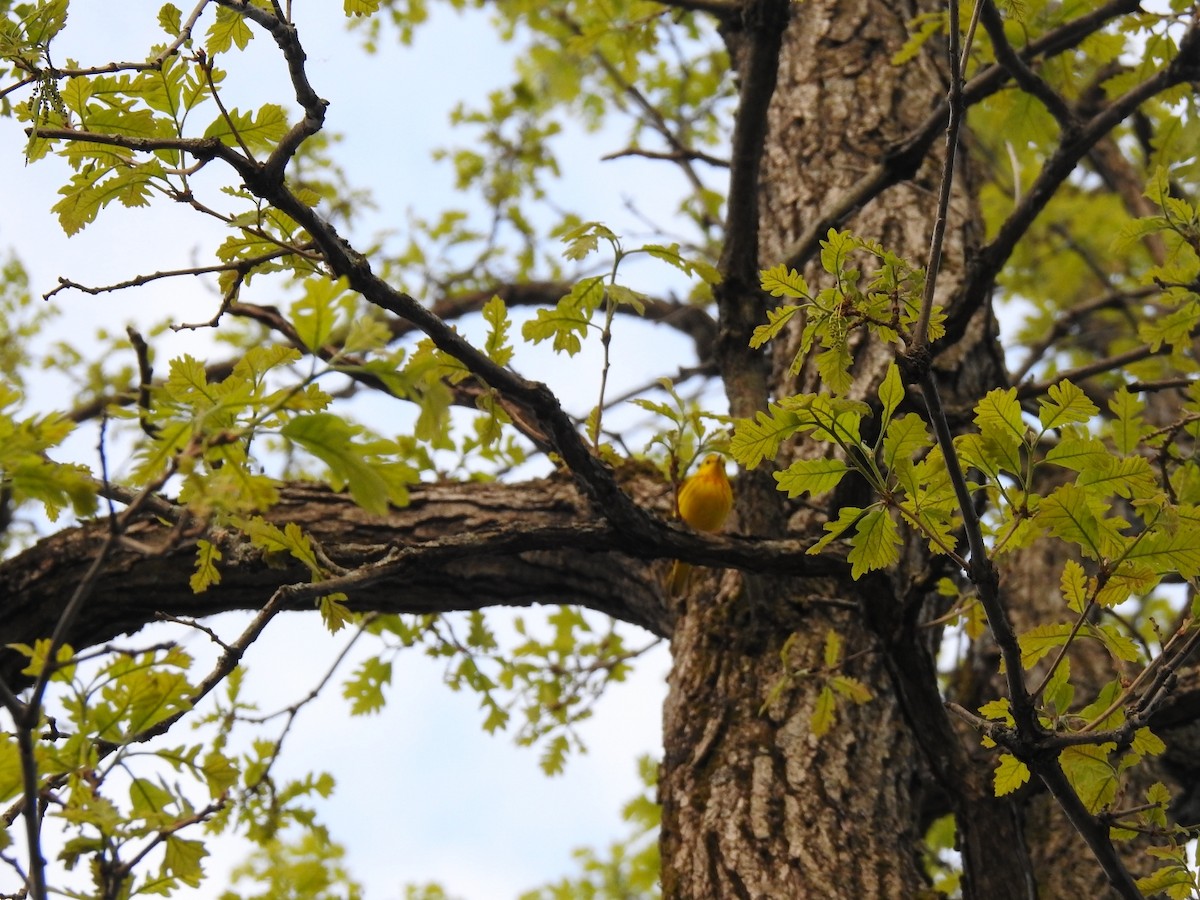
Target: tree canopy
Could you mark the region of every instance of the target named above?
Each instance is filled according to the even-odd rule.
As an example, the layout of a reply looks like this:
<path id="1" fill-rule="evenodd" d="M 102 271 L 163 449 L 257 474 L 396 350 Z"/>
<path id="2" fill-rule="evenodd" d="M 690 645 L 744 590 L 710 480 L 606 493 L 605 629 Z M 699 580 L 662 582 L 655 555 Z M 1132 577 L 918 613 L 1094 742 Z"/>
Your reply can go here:
<path id="1" fill-rule="evenodd" d="M 1196 579 L 1200 574 L 1200 394 L 1195 338 L 1200 327 L 1200 12 L 1194 3 L 915 2 L 903 11 L 873 0 L 344 1 L 356 54 L 405 53 L 436 6 L 486 21 L 513 64 L 501 82 L 446 111 L 454 132 L 433 154 L 455 177 L 436 211 L 387 209 L 389 229 L 370 220 L 378 186 L 344 163 L 339 137 L 383 146 L 398 179 L 413 141 L 404 101 L 489 53 L 465 40 L 440 69 L 354 85 L 363 115 L 337 120 L 318 34 L 328 18 L 279 0 L 211 0 L 120 9 L 158 24 L 156 38 L 126 55 L 79 59 L 60 51 L 77 20 L 68 0 L 0 3 L 0 113 L 23 147 L 4 171 L 57 171 L 58 196 L 43 198 L 67 236 L 110 230 L 120 275 L 101 283 L 73 274 L 69 254 L 54 285 L 32 285 L 15 256 L 4 269 L 0 303 L 0 638 L 0 800 L 7 805 L 0 854 L 14 896 L 130 897 L 200 886 L 212 836 L 236 833 L 248 846 L 237 896 L 357 896 L 342 850 L 308 805 L 333 787 L 329 774 L 277 775 L 302 698 L 273 718 L 244 701 L 245 654 L 290 611 L 318 617 L 332 635 L 320 690 L 343 693 L 347 717 L 383 709 L 401 653 L 441 659 L 447 687 L 477 696 L 484 731 L 510 731 L 554 775 L 582 748 L 577 727 L 656 642 L 672 648 L 661 760 L 640 763 L 646 794 L 628 805 L 629 840 L 583 855 L 580 876 L 535 890 L 530 897 L 959 896 L 1200 896 L 1190 841 L 1198 824 Z M 714 452 L 735 467 L 733 515 L 719 534 L 679 522 L 680 486 Z M 80 336 L 68 299 L 134 296 L 154 313 Z M 336 672 L 346 634 L 372 649 L 350 673 Z M 624 196 L 621 175 L 652 170 L 645 195 Z M 69 396 L 44 397 L 44 371 L 71 385 Z M 250 613 L 230 632 L 212 618 L 233 609 Z M 667 589 L 674 559 L 697 572 Z"/>

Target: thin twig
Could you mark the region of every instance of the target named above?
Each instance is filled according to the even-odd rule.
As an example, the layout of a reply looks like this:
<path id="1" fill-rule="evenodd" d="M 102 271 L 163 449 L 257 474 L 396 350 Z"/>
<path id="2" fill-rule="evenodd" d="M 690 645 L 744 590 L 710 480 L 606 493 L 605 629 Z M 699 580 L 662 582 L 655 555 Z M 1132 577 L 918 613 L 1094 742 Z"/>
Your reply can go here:
<path id="1" fill-rule="evenodd" d="M 926 269 L 926 278 L 919 317 L 914 329 L 912 345 L 909 349 L 909 359 L 920 360 L 928 357 L 929 328 L 938 276 L 942 260 L 944 239 L 954 179 L 954 171 L 958 148 L 959 133 L 964 112 L 962 72 L 962 60 L 969 51 L 970 47 L 960 50 L 958 0 L 949 0 L 948 54 L 949 58 L 950 82 L 947 98 L 948 114 L 946 132 L 945 153 L 938 200 Z M 987 0 L 976 0 L 976 9 L 982 3 Z"/>

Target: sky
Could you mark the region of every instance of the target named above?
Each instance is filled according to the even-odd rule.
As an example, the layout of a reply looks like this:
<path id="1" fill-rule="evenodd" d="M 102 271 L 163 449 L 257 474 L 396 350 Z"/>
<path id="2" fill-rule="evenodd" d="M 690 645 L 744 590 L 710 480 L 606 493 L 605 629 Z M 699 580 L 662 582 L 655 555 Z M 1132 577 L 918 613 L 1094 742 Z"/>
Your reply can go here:
<path id="1" fill-rule="evenodd" d="M 347 866 L 372 898 L 401 898 L 404 884 L 437 881 L 462 900 L 506 898 L 573 871 L 571 849 L 587 845 L 599 848 L 625 833 L 619 808 L 639 791 L 635 757 L 660 752 L 660 717 L 669 654 L 661 645 L 639 663 L 631 681 L 611 689 L 580 733 L 590 752 L 570 759 L 565 775 L 547 779 L 538 767 L 538 749 L 515 748 L 509 735 L 484 735 L 476 697 L 452 692 L 441 684 L 442 664 L 411 653 L 400 656 L 388 705 L 378 716 L 351 719 L 336 688 L 300 713 L 277 771 L 281 777 L 324 768 L 337 777 L 337 790 L 318 810 L 334 837 L 348 848 Z M 447 130 L 448 112 L 458 100 L 475 101 L 506 80 L 514 50 L 498 44 L 481 16 L 462 17 L 439 8 L 408 49 L 381 42 L 381 53 L 369 57 L 345 31 L 339 4 L 295 4 L 295 15 L 309 55 L 309 75 L 318 92 L 331 101 L 326 126 L 344 136 L 336 152 L 354 185 L 370 188 L 377 204 L 353 236 L 364 242 L 375 232 L 402 228 L 410 210 L 426 217 L 457 203 L 450 166 L 431 161 L 430 149 L 466 139 Z M 60 275 L 91 284 L 115 282 L 146 272 L 202 263 L 223 235 L 184 210 L 161 204 L 152 212 L 106 209 L 97 224 L 68 239 L 49 210 L 68 171 L 57 159 L 25 166 L 23 136 L 10 120 L 0 120 L 0 176 L 6 196 L 0 215 L 0 253 L 15 252 L 29 270 L 35 297 L 52 288 Z M 560 142 L 561 157 L 583 163 L 554 187 L 556 200 L 618 227 L 639 228 L 623 207 L 633 197 L 642 209 L 674 209 L 676 176 L 662 164 L 598 161 L 601 155 L 624 146 L 621 133 L 589 140 L 571 133 Z M 293 615 L 274 624 L 247 655 L 248 690 L 265 713 L 295 702 L 313 687 L 344 641 L 326 634 L 315 616 Z M 178 323 L 211 318 L 219 299 L 204 282 L 175 280 L 119 294 L 60 293 L 54 300 L 64 311 L 56 326 L 83 344 L 98 326 L 118 333 L 130 319 L 144 328 L 168 316 Z M 75 0 L 68 28 L 53 46 L 56 61 L 92 64 L 141 56 L 156 36 L 156 3 Z M 583 413 L 595 402 L 599 357 L 592 348 L 571 362 L 537 349 L 517 357 L 521 374 L 550 381 L 572 412 Z M 614 342 L 618 357 L 609 391 L 613 396 L 649 377 L 637 362 L 671 355 L 690 364 L 688 342 L 664 330 L 622 327 Z M 232 103 L 245 109 L 289 93 L 283 89 L 269 43 L 260 35 L 252 44 L 255 76 Z M 69 407 L 74 388 L 49 372 L 29 389 L 30 406 L 46 409 Z M 154 344 L 159 365 L 174 353 L 214 354 L 207 334 L 165 334 Z M 94 465 L 95 433 L 84 430 L 65 452 Z M 240 859 L 240 851 L 224 843 L 206 868 L 221 874 Z M 632 286 L 652 290 L 679 287 L 666 273 L 653 272 Z M 201 890 L 175 895 L 214 899 L 226 885 L 219 874 Z M 214 625 L 226 639 L 236 633 L 240 619 L 225 616 Z M 188 647 L 202 654 L 205 641 L 198 634 L 187 639 Z M 342 668 L 347 675 L 368 648 L 363 647 Z M 650 638 L 631 629 L 629 640 L 639 646 Z M 0 892 L 11 873 L 0 869 Z M 231 73 L 229 88 L 246 83 Z"/>

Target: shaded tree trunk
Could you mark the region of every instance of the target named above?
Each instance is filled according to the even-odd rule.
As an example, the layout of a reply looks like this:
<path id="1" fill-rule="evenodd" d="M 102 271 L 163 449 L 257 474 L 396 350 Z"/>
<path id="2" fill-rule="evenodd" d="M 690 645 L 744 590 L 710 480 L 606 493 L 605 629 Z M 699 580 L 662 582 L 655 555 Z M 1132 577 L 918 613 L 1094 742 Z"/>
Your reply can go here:
<path id="1" fill-rule="evenodd" d="M 666 897 L 912 897 L 929 888 L 918 851 L 926 829 L 937 812 L 956 812 L 968 897 L 1028 898 L 1034 878 L 1013 804 L 994 799 L 988 771 L 970 762 L 942 708 L 932 655 L 934 631 L 922 633 L 922 622 L 936 614 L 935 582 L 944 572 L 915 539 L 901 569 L 889 578 L 788 582 L 732 573 L 692 594 L 679 616 L 672 645 L 675 663 L 665 715 L 666 747 L 662 784 L 664 887 Z M 862 0 L 790 4 L 760 175 L 760 266 L 801 265 L 816 291 L 825 276 L 812 264 L 823 213 L 920 125 L 946 91 L 944 47 L 936 42 L 906 67 L 889 63 L 908 37 L 905 23 L 918 9 Z M 848 227 L 910 259 L 923 260 L 928 250 L 942 165 L 936 152 L 910 173 L 899 160 L 891 177 L 899 183 L 857 212 Z M 963 339 L 937 362 L 950 401 L 999 384 L 1003 372 L 990 308 L 961 312 L 972 323 Z M 832 630 L 842 638 L 848 661 L 840 671 L 867 684 L 874 698 L 862 707 L 842 699 L 833 731 L 820 739 L 811 732 L 826 636 Z M 961 160 L 943 266 L 940 302 L 953 306 L 966 254 L 981 233 L 965 160 Z M 786 506 L 782 496 L 751 489 L 752 504 L 775 503 L 792 534 L 814 540 L 836 506 L 855 501 L 843 490 L 825 510 Z M 792 342 L 777 342 L 769 396 L 819 389 L 815 367 L 806 363 L 795 377 L 788 373 L 800 336 L 796 327 Z M 888 347 L 861 347 L 856 358 L 854 395 L 871 401 L 894 350 Z M 774 703 L 765 702 L 787 673 L 788 668 L 812 673 L 789 679 Z M 759 523 L 772 517 L 742 502 L 738 513 Z M 747 38 L 734 33 L 731 48 L 745 63 Z M 743 302 L 770 303 L 760 295 Z"/>

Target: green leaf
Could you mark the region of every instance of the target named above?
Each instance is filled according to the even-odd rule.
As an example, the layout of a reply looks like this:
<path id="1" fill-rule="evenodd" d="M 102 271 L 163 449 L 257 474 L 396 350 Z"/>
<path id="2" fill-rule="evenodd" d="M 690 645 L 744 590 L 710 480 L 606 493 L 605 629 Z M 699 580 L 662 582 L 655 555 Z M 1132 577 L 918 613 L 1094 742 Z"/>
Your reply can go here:
<path id="1" fill-rule="evenodd" d="M 74 175 L 58 192 L 63 198 L 51 208 L 57 215 L 65 234 L 74 235 L 95 220 L 100 210 L 116 199 L 127 207 L 143 206 L 147 204 L 151 189 L 150 184 L 162 176 L 162 166 L 155 161 L 139 165 L 130 165 L 105 177 L 94 171 L 81 172 Z"/>
<path id="2" fill-rule="evenodd" d="M 639 248 L 653 257 L 661 260 L 690 276 L 698 275 L 708 284 L 718 284 L 722 280 L 719 271 L 710 264 L 701 260 L 689 259 L 680 254 L 680 244 L 674 243 L 669 245 L 647 244 Z"/>
<path id="3" fill-rule="evenodd" d="M 792 319 L 794 315 L 803 309 L 799 306 L 783 306 L 767 311 L 768 324 L 756 326 L 752 334 L 749 345 L 753 349 L 760 347 L 778 335 Z"/>
<path id="4" fill-rule="evenodd" d="M 1141 655 L 1138 646 L 1131 638 L 1115 626 L 1104 624 L 1106 625 L 1090 626 L 1089 631 L 1097 637 L 1114 658 L 1128 662 L 1141 662 Z"/>
<path id="5" fill-rule="evenodd" d="M 343 685 L 343 696 L 351 702 L 351 714 L 356 716 L 378 712 L 385 705 L 384 688 L 392 682 L 392 663 L 374 655 L 360 663 L 355 672 Z"/>
<path id="6" fill-rule="evenodd" d="M 847 556 L 852 565 L 851 577 L 856 580 L 868 572 L 893 565 L 899 558 L 899 547 L 901 542 L 896 525 L 886 509 L 876 508 L 866 512 L 858 523 L 855 536 L 851 540 L 852 549 Z"/>
<path id="7" fill-rule="evenodd" d="M 1195 896 L 1196 879 L 1185 863 L 1161 866 L 1150 874 L 1136 879 L 1136 886 L 1147 898 L 1164 894 L 1173 900 L 1186 900 Z"/>
<path id="8" fill-rule="evenodd" d="M 604 278 L 597 276 L 584 279 L 574 285 L 570 293 L 559 301 L 554 309 L 538 309 L 534 318 L 525 322 L 522 327 L 522 337 L 535 344 L 553 338 L 553 349 L 557 352 L 565 352 L 572 357 L 582 349 L 581 338 L 586 334 L 591 315 L 604 299 Z"/>
<path id="9" fill-rule="evenodd" d="M 562 254 L 568 259 L 578 261 L 598 250 L 599 240 L 604 239 L 615 247 L 618 245 L 616 235 L 604 225 L 598 222 L 585 222 L 567 231 L 561 239 L 567 246 Z"/>
<path id="10" fill-rule="evenodd" d="M 347 625 L 355 623 L 359 617 L 346 606 L 347 595 L 341 592 L 336 592 L 318 598 L 318 609 L 326 628 L 331 634 L 335 634 Z"/>
<path id="11" fill-rule="evenodd" d="M 1075 689 L 1071 680 L 1070 663 L 1070 656 L 1064 656 L 1058 663 L 1046 684 L 1044 695 L 1047 704 L 1054 708 L 1060 716 L 1066 716 L 1071 707 L 1075 694 Z"/>
<path id="12" fill-rule="evenodd" d="M 22 24 L 24 28 L 26 41 L 31 45 L 41 45 L 46 44 L 61 31 L 66 22 L 68 14 L 68 0 L 42 0 L 34 8 L 24 4 L 16 6 L 16 12 L 23 15 Z"/>
<path id="13" fill-rule="evenodd" d="M 1112 239 L 1111 248 L 1115 253 L 1125 253 L 1134 245 L 1149 235 L 1168 230 L 1170 222 L 1163 216 L 1149 216 L 1135 219 L 1124 224 Z"/>
<path id="14" fill-rule="evenodd" d="M 30 500 L 42 503 L 46 515 L 53 523 L 63 509 L 72 508 L 77 514 L 88 515 L 96 510 L 96 483 L 84 466 L 57 463 L 44 457 L 30 453 L 8 460 L 0 459 L 4 466 L 6 479 L 14 500 L 21 502 Z"/>
<path id="15" fill-rule="evenodd" d="M 883 461 L 889 472 L 906 467 L 911 468 L 913 456 L 930 448 L 931 444 L 930 437 L 925 422 L 918 414 L 908 413 L 888 423 L 883 443 Z"/>
<path id="16" fill-rule="evenodd" d="M 212 799 L 219 798 L 238 783 L 241 774 L 236 762 L 215 749 L 211 749 L 204 757 L 201 768 Z"/>
<path id="17" fill-rule="evenodd" d="M 850 370 L 853 360 L 848 344 L 844 339 L 827 346 L 815 359 L 817 370 L 822 382 L 835 396 L 847 393 L 854 382 Z"/>
<path id="18" fill-rule="evenodd" d="M 842 647 L 842 641 L 840 635 L 832 628 L 827 630 L 824 645 L 824 664 L 827 669 L 833 669 L 838 665 L 841 659 Z"/>
<path id="19" fill-rule="evenodd" d="M 190 708 L 191 687 L 183 673 L 167 671 L 161 668 L 146 668 L 124 673 L 105 691 L 106 699 L 112 700 L 125 717 L 121 734 L 122 738 L 133 736 L 169 718 L 178 712 Z M 109 738 L 116 737 L 115 733 L 109 733 Z"/>
<path id="20" fill-rule="evenodd" d="M 21 670 L 21 674 L 36 678 L 40 676 L 49 662 L 48 654 L 51 643 L 50 638 L 38 638 L 32 646 L 24 643 L 8 643 L 7 647 L 25 656 L 30 662 Z M 73 648 L 66 643 L 59 647 L 56 656 L 57 669 L 51 680 L 60 681 L 68 681 L 73 674 L 74 668 L 70 661 L 74 654 Z"/>
<path id="21" fill-rule="evenodd" d="M 482 318 L 490 325 L 484 347 L 485 352 L 491 360 L 499 365 L 504 366 L 511 361 L 514 351 L 508 340 L 508 332 L 511 325 L 504 302 L 498 295 L 494 295 L 482 308 Z"/>
<path id="22" fill-rule="evenodd" d="M 1159 574 L 1179 574 L 1188 579 L 1200 574 L 1200 525 L 1195 516 L 1189 516 L 1171 527 L 1165 524 L 1158 525 L 1131 544 L 1123 558 L 1133 564 L 1140 564 Z"/>
<path id="23" fill-rule="evenodd" d="M 1077 712 L 1079 719 L 1088 723 L 1091 727 L 1101 729 L 1111 729 L 1121 727 L 1125 721 L 1125 710 L 1123 705 L 1113 703 L 1124 687 L 1120 681 L 1114 680 L 1104 685 L 1094 699 L 1083 708 Z M 1102 713 L 1106 713 L 1103 719 L 1099 718 Z"/>
<path id="24" fill-rule="evenodd" d="M 857 280 L 859 272 L 847 267 L 847 262 L 853 252 L 861 246 L 860 240 L 848 231 L 839 231 L 832 227 L 827 231 L 825 239 L 820 242 L 821 246 L 820 258 L 822 267 L 826 273 L 839 276 L 840 280 Z"/>
<path id="25" fill-rule="evenodd" d="M 825 535 L 806 551 L 808 555 L 813 555 L 821 552 L 833 541 L 842 536 L 848 529 L 857 524 L 860 519 L 864 516 L 866 511 L 860 508 L 846 506 L 838 510 L 838 519 L 824 524 Z"/>
<path id="26" fill-rule="evenodd" d="M 344 351 L 348 353 L 359 353 L 382 350 L 390 342 L 392 335 L 387 325 L 378 318 L 370 314 L 360 316 L 351 322 L 342 346 Z"/>
<path id="27" fill-rule="evenodd" d="M 8 734 L 0 734 L 0 802 L 7 802 L 20 793 L 23 787 L 23 771 L 19 747 L 15 738 Z"/>
<path id="28" fill-rule="evenodd" d="M 1060 752 L 1059 761 L 1064 773 L 1086 807 L 1093 814 L 1099 813 L 1114 800 L 1118 786 L 1117 772 L 1108 759 L 1109 753 L 1115 748 L 1115 744 L 1107 743 L 1098 745 L 1084 745 L 1068 747 Z"/>
<path id="29" fill-rule="evenodd" d="M 737 462 L 747 469 L 754 469 L 765 459 L 774 459 L 783 440 L 795 433 L 802 425 L 804 420 L 796 413 L 776 404 L 769 404 L 767 411 L 759 411 L 753 420 L 747 419 L 737 420 L 730 446 L 730 453 Z"/>
<path id="30" fill-rule="evenodd" d="M 1157 483 L 1149 461 L 1141 456 L 1117 456 L 1106 454 L 1101 458 L 1094 459 L 1088 467 L 1082 470 L 1075 484 L 1087 488 L 1091 492 L 1105 495 L 1114 494 L 1129 499 L 1143 499 L 1157 494 Z"/>
<path id="31" fill-rule="evenodd" d="M 1121 561 L 1095 593 L 1095 600 L 1101 606 L 1107 609 L 1115 607 L 1135 595 L 1141 596 L 1149 593 L 1161 580 L 1161 574 L 1143 565 L 1135 565 L 1127 559 Z"/>
<path id="32" fill-rule="evenodd" d="M 378 12 L 381 0 L 344 0 L 344 12 L 347 17 L 354 16 L 368 17 Z"/>
<path id="33" fill-rule="evenodd" d="M 1116 417 L 1112 424 L 1112 432 L 1117 451 L 1123 455 L 1128 455 L 1136 452 L 1142 440 L 1151 430 L 1145 423 L 1141 415 L 1144 405 L 1138 397 L 1121 387 L 1113 395 L 1109 402 L 1110 409 Z"/>
<path id="34" fill-rule="evenodd" d="M 903 46 L 893 54 L 891 61 L 892 66 L 900 66 L 916 57 L 924 45 L 935 35 L 945 31 L 948 17 L 945 11 L 940 11 L 929 13 L 921 13 L 907 22 L 909 35 Z"/>
<path id="35" fill-rule="evenodd" d="M 396 449 L 389 441 L 360 441 L 363 429 L 331 414 L 298 415 L 282 427 L 281 434 L 324 462 L 329 468 L 334 489 L 348 487 L 353 500 L 365 510 L 377 515 L 385 515 L 391 502 L 401 506 L 407 499 L 406 483 L 413 475 L 406 465 L 387 459 Z"/>
<path id="36" fill-rule="evenodd" d="M 1026 427 L 1021 414 L 1016 388 L 993 389 L 975 407 L 976 414 L 974 419 L 984 436 L 1006 446 L 1018 446 L 1024 442 Z"/>
<path id="37" fill-rule="evenodd" d="M 990 701 L 979 707 L 978 711 L 981 716 L 990 720 L 1001 721 L 1010 726 L 1014 725 L 1015 721 L 1011 713 L 1010 701 L 1006 698 L 1001 698 L 996 700 Z"/>
<path id="38" fill-rule="evenodd" d="M 802 276 L 795 270 L 781 264 L 774 267 L 764 270 L 760 274 L 762 289 L 772 296 L 788 296 L 796 299 L 811 300 L 811 295 L 807 284 Z"/>
<path id="39" fill-rule="evenodd" d="M 778 488 L 788 493 L 789 498 L 794 498 L 808 491 L 815 499 L 827 492 L 837 485 L 849 469 L 841 459 L 799 459 L 792 463 L 788 468 L 773 475 L 778 484 Z"/>
<path id="40" fill-rule="evenodd" d="M 995 796 L 999 797 L 1007 795 L 1017 790 L 1029 780 L 1030 772 L 1027 766 L 1015 757 L 1007 753 L 1002 753 L 999 758 L 999 763 L 995 771 L 994 784 Z"/>
<path id="41" fill-rule="evenodd" d="M 201 593 L 211 586 L 220 583 L 220 572 L 216 563 L 222 559 L 222 554 L 213 544 L 206 540 L 200 538 L 197 542 L 197 558 L 195 566 L 195 571 L 189 579 L 189 584 L 194 593 Z"/>
<path id="42" fill-rule="evenodd" d="M 1131 747 L 1134 752 L 1144 756 L 1158 756 L 1166 751 L 1166 743 L 1147 727 L 1142 727 L 1135 732 Z"/>
<path id="43" fill-rule="evenodd" d="M 810 729 L 814 737 L 820 738 L 829 732 L 835 722 L 836 714 L 836 698 L 829 685 L 824 685 L 817 698 L 810 721 Z"/>
<path id="44" fill-rule="evenodd" d="M 269 563 L 273 562 L 272 557 L 279 554 L 286 553 L 304 564 L 309 570 L 314 580 L 319 580 L 325 577 L 324 569 L 320 563 L 308 537 L 296 523 L 286 523 L 282 529 L 258 515 L 250 518 L 236 518 L 232 521 L 244 533 L 254 546 L 264 551 L 267 555 Z"/>
<path id="45" fill-rule="evenodd" d="M 237 147 L 243 144 L 251 150 L 272 150 L 287 133 L 288 126 L 284 108 L 277 104 L 269 103 L 263 105 L 257 113 L 243 112 L 235 108 L 213 121 L 204 132 L 205 138 L 216 138 L 226 145 Z"/>
<path id="46" fill-rule="evenodd" d="M 342 301 L 347 298 L 348 281 L 343 277 L 335 280 L 319 277 L 307 279 L 304 283 L 304 296 L 293 303 L 290 309 L 290 318 L 300 340 L 311 353 L 319 352 L 327 343 L 340 317 Z"/>
<path id="47" fill-rule="evenodd" d="M 165 841 L 165 854 L 162 866 L 163 873 L 178 879 L 190 887 L 199 887 L 203 876 L 201 861 L 209 854 L 202 841 L 181 838 L 176 834 L 170 834 Z"/>
<path id="48" fill-rule="evenodd" d="M 158 23 L 169 36 L 174 37 L 179 35 L 182 29 L 182 11 L 171 3 L 166 3 L 160 10 L 158 16 Z"/>
<path id="49" fill-rule="evenodd" d="M 1079 472 L 1103 466 L 1112 455 L 1110 450 L 1097 438 L 1064 437 L 1059 443 L 1048 451 L 1045 457 L 1045 461 Z"/>
<path id="50" fill-rule="evenodd" d="M 143 778 L 134 778 L 128 787 L 133 814 L 138 818 L 155 820 L 153 824 L 165 824 L 168 816 L 162 815 L 168 808 L 174 804 L 174 798 L 170 792 L 151 781 Z"/>
<path id="51" fill-rule="evenodd" d="M 878 393 L 883 409 L 882 422 L 886 425 L 899 405 L 904 400 L 905 391 L 898 367 L 894 362 L 890 362 L 884 378 L 880 385 Z"/>
<path id="52" fill-rule="evenodd" d="M 217 6 L 216 19 L 207 32 L 205 48 L 209 56 L 228 51 L 235 43 L 240 51 L 245 49 L 253 35 L 244 18 L 233 10 L 224 6 Z"/>
<path id="53" fill-rule="evenodd" d="M 1079 387 L 1065 379 L 1049 387 L 1047 398 L 1040 399 L 1039 419 L 1044 429 L 1059 428 L 1071 423 L 1089 423 L 1100 411 Z"/>
<path id="54" fill-rule="evenodd" d="M 567 738 L 561 734 L 553 737 L 546 745 L 539 760 L 539 764 L 546 775 L 554 775 L 561 774 L 565 766 L 566 757 L 569 750 L 569 744 Z"/>
<path id="55" fill-rule="evenodd" d="M 1094 559 L 1114 558 L 1120 555 L 1126 542 L 1121 532 L 1128 524 L 1118 517 L 1104 515 L 1109 506 L 1074 484 L 1064 484 L 1039 503 L 1035 521 L 1062 539 L 1079 545 L 1085 554 Z"/>
<path id="56" fill-rule="evenodd" d="M 1068 560 L 1065 564 L 1060 580 L 1060 590 L 1069 609 L 1077 614 L 1082 614 L 1090 598 L 1088 579 L 1081 564 L 1074 560 Z"/>
<path id="57" fill-rule="evenodd" d="M 845 697 L 858 705 L 869 702 L 874 696 L 869 688 L 862 682 L 852 677 L 841 675 L 831 677 L 829 684 L 838 695 Z"/>
<path id="58" fill-rule="evenodd" d="M 1021 662 L 1024 669 L 1030 669 L 1047 654 L 1058 647 L 1067 643 L 1073 632 L 1072 626 L 1064 623 L 1056 623 L 1037 626 L 1019 635 L 1018 641 L 1021 652 Z"/>

